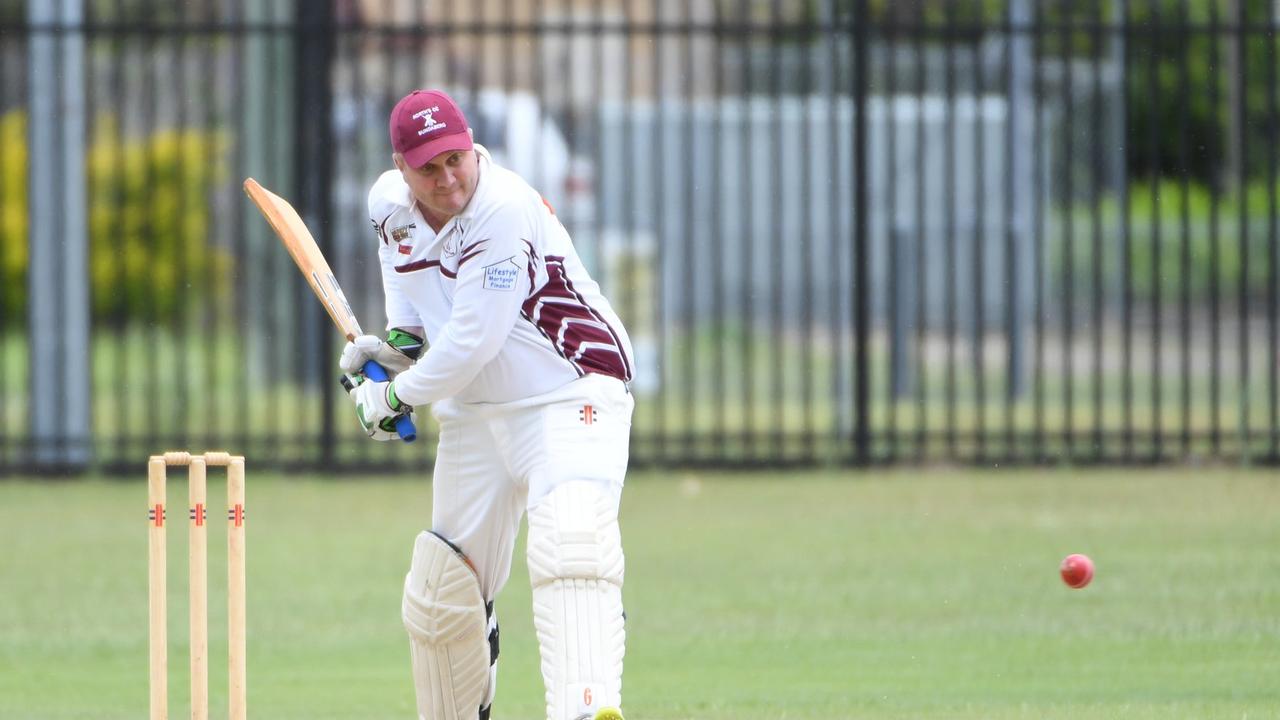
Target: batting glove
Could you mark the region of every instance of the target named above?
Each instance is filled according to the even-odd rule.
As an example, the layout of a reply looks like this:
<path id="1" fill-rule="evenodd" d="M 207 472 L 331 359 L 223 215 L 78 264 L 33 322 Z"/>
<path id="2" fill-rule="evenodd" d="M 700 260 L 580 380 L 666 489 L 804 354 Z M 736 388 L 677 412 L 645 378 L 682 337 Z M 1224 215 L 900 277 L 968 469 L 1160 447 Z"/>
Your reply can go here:
<path id="1" fill-rule="evenodd" d="M 339 366 L 343 372 L 352 375 L 360 373 L 367 361 L 373 360 L 383 367 L 391 378 L 408 369 L 420 354 L 423 347 L 423 339 L 400 328 L 394 328 L 389 331 L 385 341 L 373 335 L 362 335 L 346 344 L 339 360 Z"/>
<path id="2" fill-rule="evenodd" d="M 376 382 L 370 381 L 362 375 L 344 376 L 344 384 L 356 405 L 357 418 L 367 435 L 375 440 L 386 441 L 399 439 L 395 425 L 397 419 L 402 415 L 411 415 L 413 411 L 412 407 L 402 402 L 396 397 L 393 382 Z"/>

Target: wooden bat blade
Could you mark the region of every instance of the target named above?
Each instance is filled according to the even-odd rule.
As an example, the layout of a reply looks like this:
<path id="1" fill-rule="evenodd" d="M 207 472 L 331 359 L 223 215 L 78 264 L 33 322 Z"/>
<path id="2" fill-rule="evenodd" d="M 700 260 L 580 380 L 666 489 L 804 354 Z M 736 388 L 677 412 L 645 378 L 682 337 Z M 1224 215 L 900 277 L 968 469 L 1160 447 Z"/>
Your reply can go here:
<path id="1" fill-rule="evenodd" d="M 246 193 L 263 214 L 291 256 L 333 321 L 350 342 L 362 333 L 359 324 L 333 273 L 310 232 L 291 204 L 263 187 L 252 178 L 246 178 L 243 184 Z M 396 431 L 404 442 L 412 442 L 416 437 L 416 429 L 409 414 L 405 413 L 395 418 Z M 364 374 L 376 383 L 388 380 L 386 370 L 371 360 L 365 364 Z"/>
<path id="2" fill-rule="evenodd" d="M 244 182 L 245 191 L 267 220 L 339 330 L 350 340 L 362 333 L 359 323 L 333 273 L 310 232 L 292 205 L 287 201 L 263 187 L 252 178 L 247 178 Z"/>

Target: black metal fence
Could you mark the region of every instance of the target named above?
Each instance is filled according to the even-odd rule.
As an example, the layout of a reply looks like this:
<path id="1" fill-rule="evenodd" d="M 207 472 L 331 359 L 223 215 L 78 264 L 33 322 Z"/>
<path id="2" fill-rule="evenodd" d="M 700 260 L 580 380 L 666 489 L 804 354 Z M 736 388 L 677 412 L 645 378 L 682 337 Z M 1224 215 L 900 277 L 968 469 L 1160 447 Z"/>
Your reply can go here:
<path id="1" fill-rule="evenodd" d="M 432 437 L 408 447 L 366 441 L 334 379 L 339 341 L 278 242 L 238 189 L 250 175 L 299 206 L 368 329 L 382 325 L 380 285 L 364 207 L 368 185 L 390 166 L 385 117 L 397 97 L 418 86 L 448 87 L 461 101 L 480 141 L 547 195 L 628 326 L 638 353 L 633 455 L 636 464 L 756 466 L 762 464 L 1153 462 L 1199 459 L 1275 463 L 1280 459 L 1277 318 L 1277 17 L 1270 1 L 1113 0 L 1075 3 L 845 0 L 640 2 L 351 0 L 330 2 L 87 0 L 81 4 L 32 2 L 0 5 L 0 472 L 76 467 L 135 471 L 148 453 L 165 447 L 234 448 L 260 466 L 360 469 L 430 465 Z"/>

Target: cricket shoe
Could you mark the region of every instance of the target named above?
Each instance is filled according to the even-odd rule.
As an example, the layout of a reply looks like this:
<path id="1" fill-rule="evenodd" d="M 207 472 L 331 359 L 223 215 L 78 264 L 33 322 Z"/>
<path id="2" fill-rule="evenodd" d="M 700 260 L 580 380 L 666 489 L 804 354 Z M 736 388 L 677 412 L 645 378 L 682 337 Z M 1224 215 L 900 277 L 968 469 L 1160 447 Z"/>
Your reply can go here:
<path id="1" fill-rule="evenodd" d="M 586 713 L 577 716 L 572 720 L 625 720 L 620 710 L 612 707 L 606 707 L 599 710 L 593 715 Z"/>

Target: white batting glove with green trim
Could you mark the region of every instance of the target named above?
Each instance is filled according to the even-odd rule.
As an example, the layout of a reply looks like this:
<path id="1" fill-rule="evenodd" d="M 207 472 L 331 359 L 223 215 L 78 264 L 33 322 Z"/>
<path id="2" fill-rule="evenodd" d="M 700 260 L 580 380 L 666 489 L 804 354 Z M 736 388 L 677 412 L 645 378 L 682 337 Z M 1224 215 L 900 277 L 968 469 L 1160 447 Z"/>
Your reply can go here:
<path id="1" fill-rule="evenodd" d="M 420 354 L 423 346 L 423 339 L 398 327 L 389 331 L 386 341 L 373 335 L 362 335 L 347 343 L 344 348 L 339 360 L 339 366 L 344 373 L 353 375 L 361 372 L 366 362 L 372 360 L 382 366 L 391 378 L 408 369 Z"/>
<path id="2" fill-rule="evenodd" d="M 393 382 L 373 382 L 361 375 L 347 376 L 345 384 L 349 386 L 349 394 L 355 403 L 358 420 L 368 436 L 379 441 L 399 440 L 395 425 L 396 420 L 402 415 L 412 415 L 413 408 L 399 400 L 395 395 Z"/>

